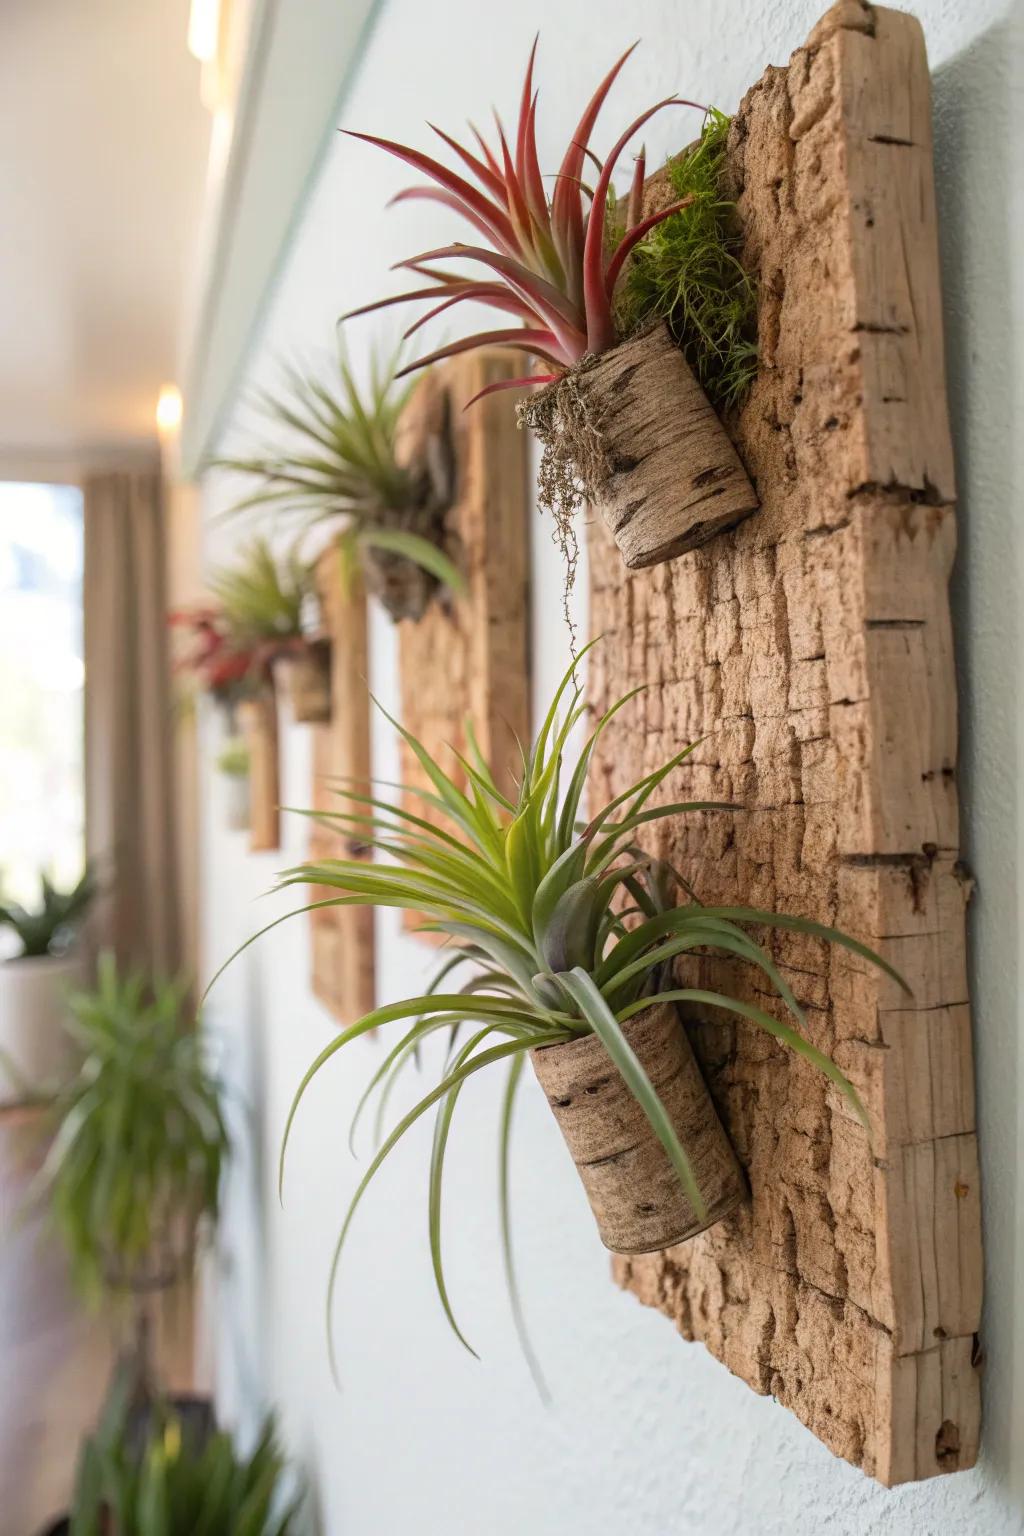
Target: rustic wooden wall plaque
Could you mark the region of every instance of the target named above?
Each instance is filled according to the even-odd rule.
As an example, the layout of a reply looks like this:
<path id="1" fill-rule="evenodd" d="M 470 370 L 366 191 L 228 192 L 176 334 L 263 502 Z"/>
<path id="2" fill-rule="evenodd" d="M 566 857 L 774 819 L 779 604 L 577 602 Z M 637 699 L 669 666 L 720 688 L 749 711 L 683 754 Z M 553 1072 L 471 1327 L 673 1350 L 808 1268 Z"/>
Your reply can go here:
<path id="1" fill-rule="evenodd" d="M 276 850 L 280 845 L 280 809 L 278 716 L 274 689 L 269 680 L 257 695 L 238 704 L 239 721 L 249 751 L 250 799 L 250 848 L 252 852 Z"/>
<path id="2" fill-rule="evenodd" d="M 753 1203 L 689 1245 L 614 1263 L 619 1282 L 667 1314 L 759 1392 L 773 1394 L 837 1453 L 888 1485 L 973 1465 L 980 1433 L 977 1347 L 982 1281 L 979 1188 L 964 932 L 969 883 L 958 857 L 955 675 L 947 589 L 955 542 L 953 465 L 946 409 L 927 60 L 920 25 L 910 16 L 848 0 L 830 10 L 786 68 L 770 68 L 742 102 L 729 148 L 749 266 L 759 275 L 760 374 L 732 432 L 763 503 L 760 513 L 702 548 L 652 572 L 626 574 L 611 538 L 597 525 L 591 538 L 592 630 L 607 637 L 591 659 L 595 710 L 640 681 L 652 686 L 607 734 L 597 760 L 598 795 L 612 794 L 690 740 L 708 737 L 674 788 L 739 804 L 742 812 L 669 825 L 662 843 L 705 900 L 785 909 L 838 925 L 884 951 L 913 986 L 913 1001 L 847 954 L 794 935 L 770 941 L 808 1015 L 808 1030 L 858 1084 L 874 1126 L 874 1145 L 825 1079 L 748 1025 L 699 1021 L 694 1045 L 751 1180 Z M 757 1002 L 756 980 L 728 967 L 729 985 Z M 710 984 L 726 962 L 699 962 Z"/>
<path id="3" fill-rule="evenodd" d="M 317 577 L 325 628 L 331 642 L 331 721 L 313 725 L 313 810 L 330 811 L 346 809 L 334 786 L 342 776 L 357 780 L 351 787 L 360 793 L 369 793 L 370 768 L 369 669 L 366 596 L 361 583 L 355 580 L 346 587 L 337 550 L 331 546 L 319 559 Z M 312 990 L 341 1023 L 350 1024 L 374 1007 L 375 999 L 374 913 L 371 907 L 330 907 L 311 912 Z M 353 839 L 321 823 L 311 822 L 309 860 L 350 856 L 360 851 Z M 315 901 L 339 894 L 327 888 L 311 888 L 309 900 Z"/>
<path id="4" fill-rule="evenodd" d="M 530 628 L 529 591 L 531 504 L 527 437 L 517 426 L 509 395 L 502 391 L 465 409 L 467 401 L 491 383 L 521 376 L 524 362 L 517 353 L 488 349 L 449 361 L 431 372 L 411 399 L 401 429 L 406 438 L 415 438 L 424 421 L 446 420 L 454 442 L 455 497 L 445 523 L 450 551 L 466 577 L 467 591 L 445 606 L 435 601 L 420 622 L 403 621 L 399 628 L 402 722 L 458 781 L 457 766 L 447 746 L 466 752 L 464 720 L 471 716 L 479 743 L 500 785 L 509 791 L 519 760 L 519 744 L 530 736 Z M 411 752 L 403 750 L 401 775 L 405 784 L 430 787 Z M 414 796 L 407 796 L 408 809 L 429 819 L 431 812 Z M 408 914 L 408 925 L 415 927 L 419 915 Z"/>

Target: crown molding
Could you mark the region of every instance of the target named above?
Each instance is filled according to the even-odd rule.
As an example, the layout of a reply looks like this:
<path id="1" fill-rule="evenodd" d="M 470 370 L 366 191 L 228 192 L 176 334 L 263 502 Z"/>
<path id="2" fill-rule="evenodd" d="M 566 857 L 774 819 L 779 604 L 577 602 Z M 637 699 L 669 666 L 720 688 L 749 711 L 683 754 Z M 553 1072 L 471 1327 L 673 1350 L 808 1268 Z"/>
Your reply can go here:
<path id="1" fill-rule="evenodd" d="M 217 437 L 323 158 L 378 8 L 378 0 L 251 0 L 238 86 L 232 111 L 215 116 L 206 206 L 201 233 L 198 279 L 186 326 L 182 378 L 184 409 L 181 436 L 181 471 L 187 479 L 195 476 Z"/>

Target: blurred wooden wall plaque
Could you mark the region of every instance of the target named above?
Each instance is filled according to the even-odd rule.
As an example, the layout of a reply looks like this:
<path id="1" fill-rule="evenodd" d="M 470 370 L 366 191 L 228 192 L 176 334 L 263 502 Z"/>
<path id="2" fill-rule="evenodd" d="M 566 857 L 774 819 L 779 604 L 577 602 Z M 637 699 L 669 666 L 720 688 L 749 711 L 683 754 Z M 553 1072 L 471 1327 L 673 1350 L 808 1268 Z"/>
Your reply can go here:
<path id="1" fill-rule="evenodd" d="M 332 545 L 319 558 L 317 574 L 325 630 L 331 641 L 331 721 L 313 725 L 313 810 L 329 812 L 346 809 L 335 785 L 341 777 L 356 780 L 350 787 L 361 793 L 370 793 L 369 667 L 366 596 L 361 582 L 344 583 L 340 555 Z M 342 1024 L 351 1024 L 375 1006 L 374 910 L 362 907 L 325 907 L 310 913 L 312 948 L 312 990 Z M 309 859 L 350 857 L 360 852 L 359 842 L 351 835 L 314 821 L 310 823 Z M 310 888 L 309 899 L 314 901 L 340 894 L 329 888 Z"/>
<path id="2" fill-rule="evenodd" d="M 280 797 L 278 717 L 275 690 L 269 678 L 258 694 L 239 703 L 238 716 L 249 754 L 250 834 L 250 851 L 255 852 L 277 850 L 280 845 Z"/>
<path id="3" fill-rule="evenodd" d="M 755 385 L 730 429 L 763 503 L 759 515 L 666 566 L 630 575 L 602 527 L 591 538 L 592 632 L 606 637 L 592 655 L 592 697 L 597 712 L 636 683 L 652 685 L 607 731 L 595 760 L 600 802 L 691 741 L 706 738 L 669 796 L 733 800 L 743 811 L 667 825 L 662 844 L 706 902 L 784 909 L 836 925 L 883 951 L 912 985 L 910 1000 L 865 963 L 798 934 L 770 941 L 807 1014 L 809 1034 L 858 1085 L 874 1129 L 874 1145 L 827 1080 L 746 1023 L 698 1023 L 694 1043 L 752 1185 L 753 1203 L 686 1246 L 614 1263 L 618 1281 L 706 1346 L 758 1392 L 775 1395 L 837 1454 L 889 1485 L 974 1465 L 980 1417 L 977 1340 L 982 1287 L 979 1181 L 964 931 L 970 883 L 959 860 L 956 692 L 948 587 L 956 537 L 953 466 L 946 406 L 928 69 L 922 30 L 910 15 L 846 0 L 828 12 L 785 68 L 770 68 L 741 103 L 729 147 L 748 266 L 758 275 L 760 366 Z M 704 978 L 760 1003 L 755 978 L 723 962 L 700 962 Z"/>
<path id="4" fill-rule="evenodd" d="M 519 743 L 528 743 L 530 732 L 530 523 L 532 511 L 528 439 L 516 424 L 513 393 L 501 391 L 464 409 L 470 399 L 489 384 L 523 375 L 522 355 L 494 348 L 449 360 L 429 373 L 411 398 L 400 428 L 400 443 L 406 452 L 421 451 L 425 435 L 450 432 L 455 491 L 446 521 L 448 550 L 465 575 L 467 591 L 444 604 L 435 599 L 420 622 L 403 621 L 398 629 L 402 722 L 458 782 L 460 776 L 449 745 L 467 755 L 464 719 L 471 717 L 480 747 L 500 786 L 511 793 L 519 759 Z M 408 785 L 429 787 L 418 762 L 402 744 L 402 779 Z M 414 795 L 406 796 L 407 808 L 430 819 L 432 812 Z M 408 927 L 416 927 L 418 914 L 407 914 Z"/>

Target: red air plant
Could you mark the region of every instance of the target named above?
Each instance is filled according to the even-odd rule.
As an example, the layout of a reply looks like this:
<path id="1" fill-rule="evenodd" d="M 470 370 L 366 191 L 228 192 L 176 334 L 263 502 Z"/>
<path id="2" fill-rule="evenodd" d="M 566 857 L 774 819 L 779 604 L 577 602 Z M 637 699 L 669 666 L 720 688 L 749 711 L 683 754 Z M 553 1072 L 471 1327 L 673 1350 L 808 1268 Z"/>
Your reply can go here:
<path id="1" fill-rule="evenodd" d="M 433 158 L 389 140 L 365 134 L 351 135 L 381 147 L 428 175 L 436 185 L 407 188 L 393 200 L 431 199 L 462 215 L 487 242 L 487 246 L 454 243 L 398 264 L 430 279 L 430 285 L 352 310 L 347 318 L 408 300 L 438 300 L 406 333 L 407 337 L 437 315 L 463 301 L 474 300 L 516 317 L 520 326 L 477 333 L 409 363 L 403 373 L 483 345 L 512 346 L 534 356 L 548 371 L 490 386 L 482 392 L 551 383 L 587 355 L 605 352 L 619 341 L 612 309 L 615 289 L 629 254 L 654 226 L 687 204 L 686 198 L 644 219 L 641 215 L 645 162 L 643 150 L 637 158 L 628 201 L 625 233 L 613 247 L 608 239 L 607 214 L 613 172 L 629 141 L 653 115 L 667 105 L 702 106 L 671 96 L 643 112 L 621 135 L 602 166 L 588 147 L 603 102 L 633 48 L 620 58 L 595 92 L 565 153 L 549 200 L 539 164 L 536 140 L 537 95 L 533 85 L 536 39 L 525 76 L 513 151 L 497 118 L 498 145 L 492 150 L 475 128 L 478 155 L 438 128 L 432 129 L 474 175 L 482 190 Z M 474 280 L 437 268 L 436 263 L 462 257 L 490 269 L 487 280 Z M 599 171 L 593 189 L 583 183 L 584 163 L 589 157 Z"/>
<path id="2" fill-rule="evenodd" d="M 270 657 L 265 646 L 242 647 L 231 634 L 220 611 L 212 607 L 174 610 L 168 616 L 169 625 L 186 629 L 192 644 L 191 649 L 175 662 L 175 671 L 194 674 L 200 688 L 216 697 L 226 700 L 245 692 L 246 687 L 266 676 Z"/>

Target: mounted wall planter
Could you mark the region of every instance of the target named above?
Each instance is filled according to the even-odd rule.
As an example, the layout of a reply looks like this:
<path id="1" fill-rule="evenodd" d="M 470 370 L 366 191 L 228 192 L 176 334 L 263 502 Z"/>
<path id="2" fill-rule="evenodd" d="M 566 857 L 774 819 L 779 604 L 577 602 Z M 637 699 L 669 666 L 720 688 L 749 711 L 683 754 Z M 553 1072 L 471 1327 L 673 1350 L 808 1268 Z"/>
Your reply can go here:
<path id="1" fill-rule="evenodd" d="M 743 226 L 743 260 L 758 280 L 759 374 L 731 429 L 763 503 L 759 515 L 651 576 L 624 575 L 617 547 L 598 524 L 590 543 L 592 631 L 606 635 L 590 670 L 595 711 L 642 683 L 646 724 L 613 722 L 595 753 L 595 772 L 612 795 L 688 740 L 709 739 L 678 772 L 681 794 L 738 801 L 745 811 L 727 826 L 698 818 L 667 824 L 664 850 L 710 906 L 748 900 L 833 923 L 883 952 L 914 989 L 908 1000 L 886 978 L 830 956 L 806 936 L 779 934 L 774 955 L 807 1010 L 808 1036 L 852 1078 L 866 1107 L 874 1143 L 834 1090 L 746 1027 L 702 1019 L 691 1038 L 751 1184 L 751 1206 L 673 1253 L 615 1260 L 617 1280 L 711 1350 L 756 1391 L 775 1396 L 835 1452 L 887 1485 L 972 1467 L 978 1454 L 982 1244 L 964 921 L 970 882 L 959 860 L 956 691 L 948 586 L 955 542 L 955 485 L 946 406 L 928 67 L 920 25 L 909 15 L 848 0 L 827 12 L 785 68 L 770 68 L 741 104 L 729 141 L 728 165 Z M 700 984 L 754 988 L 737 964 L 704 961 Z"/>
<path id="2" fill-rule="evenodd" d="M 304 642 L 282 656 L 275 664 L 275 670 L 283 677 L 290 701 L 294 720 L 300 723 L 323 723 L 331 718 L 331 645 L 327 638 L 319 638 Z"/>
<path id="3" fill-rule="evenodd" d="M 530 616 L 529 565 L 531 509 L 527 444 L 506 398 L 499 394 L 463 409 L 478 391 L 515 376 L 523 361 L 507 351 L 485 349 L 432 368 L 412 396 L 397 429 L 396 451 L 402 463 L 422 463 L 447 457 L 451 480 L 450 503 L 444 526 L 444 545 L 464 575 L 465 591 L 432 604 L 419 622 L 399 626 L 399 657 L 402 723 L 439 759 L 450 765 L 451 745 L 466 753 L 465 720 L 472 717 L 483 754 L 502 786 L 511 791 L 520 742 L 530 736 Z M 421 766 L 403 742 L 401 779 L 405 785 L 430 788 Z M 429 819 L 433 813 L 415 794 L 407 795 L 406 808 Z M 406 914 L 407 927 L 417 927 L 418 914 Z"/>
<path id="4" fill-rule="evenodd" d="M 656 565 L 697 547 L 758 509 L 759 501 L 733 444 L 666 325 L 661 324 L 585 362 L 522 404 L 519 413 L 544 444 L 540 488 L 554 504 L 568 500 L 567 485 L 578 484 L 612 533 L 629 569 Z"/>
<path id="5" fill-rule="evenodd" d="M 312 809 L 325 814 L 345 808 L 338 793 L 341 781 L 347 781 L 363 793 L 370 793 L 370 702 L 367 679 L 369 670 L 366 592 L 358 578 L 345 590 L 337 549 L 328 548 L 317 563 L 317 585 L 324 628 L 331 646 L 331 706 L 325 721 L 312 727 L 313 770 Z M 338 1021 L 348 1025 L 375 1005 L 375 940 L 373 911 L 355 907 L 324 907 L 309 913 L 313 992 Z M 351 837 L 325 822 L 310 823 L 309 859 L 347 858 L 359 852 Z M 334 894 L 319 887 L 309 894 L 312 902 Z"/>
<path id="6" fill-rule="evenodd" d="M 280 846 L 280 805 L 278 719 L 274 689 L 269 682 L 255 696 L 241 700 L 237 706 L 238 724 L 249 748 L 250 848 L 252 852 L 274 850 Z"/>
<path id="7" fill-rule="evenodd" d="M 565 1043 L 532 1050 L 533 1068 L 559 1125 L 585 1189 L 604 1245 L 620 1254 L 651 1253 L 685 1241 L 720 1221 L 748 1197 L 745 1178 L 713 1104 L 675 1005 L 662 1003 L 638 1015 L 624 1027 L 624 1034 L 658 1094 L 689 1157 L 708 1212 L 699 1220 L 644 1112 L 612 1064 L 602 1043 L 593 1034 Z"/>

